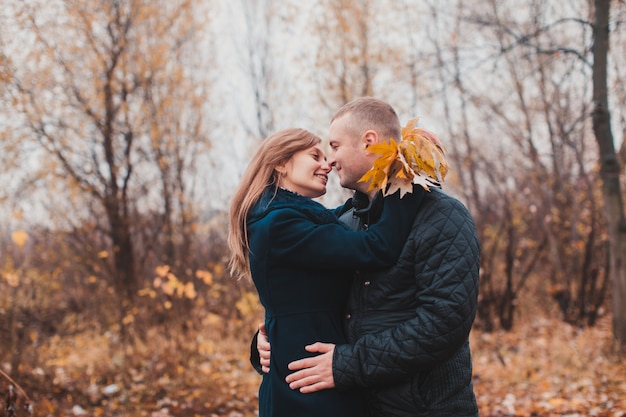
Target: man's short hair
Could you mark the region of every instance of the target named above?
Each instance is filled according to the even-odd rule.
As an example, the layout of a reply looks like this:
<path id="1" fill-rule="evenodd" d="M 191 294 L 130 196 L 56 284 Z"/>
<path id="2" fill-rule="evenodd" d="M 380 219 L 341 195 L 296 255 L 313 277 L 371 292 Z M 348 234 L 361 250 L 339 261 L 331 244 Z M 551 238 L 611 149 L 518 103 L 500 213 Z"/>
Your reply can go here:
<path id="1" fill-rule="evenodd" d="M 371 97 L 361 97 L 344 104 L 332 117 L 331 122 L 347 114 L 350 114 L 349 128 L 359 135 L 368 130 L 375 130 L 378 134 L 380 139 L 386 141 L 393 137 L 396 141 L 400 140 L 401 132 L 401 128 L 399 118 L 392 106 L 384 101 Z"/>

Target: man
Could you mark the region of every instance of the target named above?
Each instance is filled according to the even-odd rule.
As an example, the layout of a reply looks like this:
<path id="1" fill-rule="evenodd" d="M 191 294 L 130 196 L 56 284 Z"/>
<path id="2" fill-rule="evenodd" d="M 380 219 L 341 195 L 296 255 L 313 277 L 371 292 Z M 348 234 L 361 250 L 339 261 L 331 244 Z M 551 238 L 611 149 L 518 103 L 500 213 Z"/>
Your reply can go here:
<path id="1" fill-rule="evenodd" d="M 368 416 L 477 416 L 478 412 L 472 382 L 472 367 L 468 337 L 476 313 L 479 265 L 479 246 L 474 224 L 470 214 L 462 203 L 432 186 L 431 191 L 425 193 L 410 235 L 396 265 L 383 271 L 356 271 L 347 307 L 346 328 L 349 345 L 335 345 L 317 342 L 305 348 L 320 355 L 293 362 L 289 366 L 294 372 L 286 378 L 291 388 L 306 393 L 332 388 L 364 387 Z M 397 114 L 387 103 L 373 98 L 361 98 L 344 105 L 332 118 L 329 134 L 331 153 L 329 163 L 336 169 L 343 187 L 355 190 L 355 196 L 342 207 L 342 220 L 354 227 L 366 229 L 380 216 L 380 199 L 376 192 L 367 192 L 368 184 L 358 181 L 372 166 L 378 156 L 367 151 L 369 146 L 391 138 L 400 139 L 401 128 Z M 269 352 L 264 350 L 265 337 L 260 337 L 258 345 L 261 355 L 260 364 L 269 364 Z"/>

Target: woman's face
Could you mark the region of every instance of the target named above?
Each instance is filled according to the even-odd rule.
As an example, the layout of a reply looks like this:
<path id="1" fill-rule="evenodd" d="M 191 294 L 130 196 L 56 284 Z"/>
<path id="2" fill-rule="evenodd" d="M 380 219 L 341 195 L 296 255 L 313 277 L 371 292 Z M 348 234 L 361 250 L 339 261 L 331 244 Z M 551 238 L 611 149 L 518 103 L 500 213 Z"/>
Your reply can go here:
<path id="1" fill-rule="evenodd" d="M 295 153 L 289 161 L 283 166 L 276 167 L 276 170 L 280 173 L 279 186 L 307 197 L 314 198 L 321 196 L 326 193 L 326 186 L 328 179 L 328 174 L 331 170 L 320 144 Z"/>

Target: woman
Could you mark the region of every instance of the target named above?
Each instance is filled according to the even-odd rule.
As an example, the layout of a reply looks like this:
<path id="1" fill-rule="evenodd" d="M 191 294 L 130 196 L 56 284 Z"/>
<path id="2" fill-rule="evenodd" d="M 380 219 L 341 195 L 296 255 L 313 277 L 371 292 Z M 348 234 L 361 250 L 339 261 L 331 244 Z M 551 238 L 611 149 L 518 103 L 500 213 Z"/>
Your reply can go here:
<path id="1" fill-rule="evenodd" d="M 343 311 L 353 271 L 358 268 L 380 268 L 393 265 L 411 229 L 420 194 L 408 194 L 401 201 L 397 194 L 385 198 L 382 218 L 367 231 L 351 231 L 337 219 L 335 213 L 311 199 L 324 195 L 330 169 L 323 152 L 320 138 L 303 129 L 286 129 L 264 140 L 248 167 L 233 197 L 230 214 L 229 246 L 232 252 L 230 263 L 231 272 L 239 278 L 252 278 L 266 312 L 265 328 L 272 345 L 270 372 L 264 375 L 259 394 L 259 417 L 300 417 L 359 416 L 363 414 L 358 392 L 326 390 L 311 394 L 302 394 L 289 388 L 285 381 L 289 362 L 311 354 L 303 350 L 306 344 L 320 340 L 332 343 L 345 343 L 343 332 Z"/>

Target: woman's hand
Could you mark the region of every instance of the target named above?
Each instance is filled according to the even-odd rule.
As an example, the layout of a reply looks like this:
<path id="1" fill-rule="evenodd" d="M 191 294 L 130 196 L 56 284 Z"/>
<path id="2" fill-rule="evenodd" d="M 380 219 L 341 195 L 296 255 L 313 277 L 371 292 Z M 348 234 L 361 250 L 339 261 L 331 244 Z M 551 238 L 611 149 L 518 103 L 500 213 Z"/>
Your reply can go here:
<path id="1" fill-rule="evenodd" d="M 259 353 L 260 361 L 261 366 L 264 373 L 269 373 L 270 369 L 270 358 L 271 352 L 270 347 L 270 343 L 266 333 L 264 323 L 259 324 L 259 331 L 257 339 L 257 349 Z"/>

